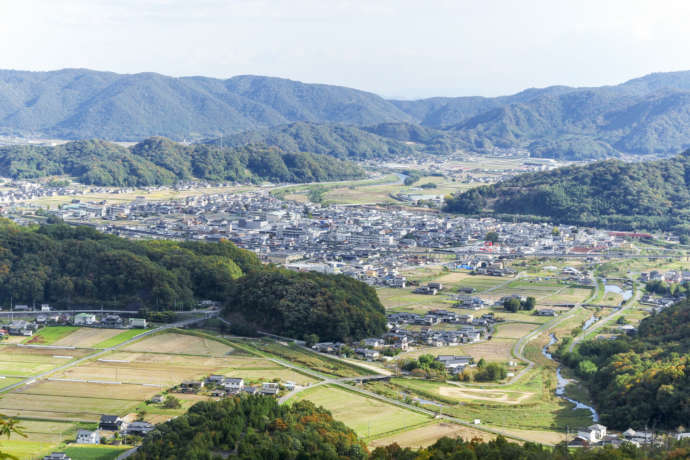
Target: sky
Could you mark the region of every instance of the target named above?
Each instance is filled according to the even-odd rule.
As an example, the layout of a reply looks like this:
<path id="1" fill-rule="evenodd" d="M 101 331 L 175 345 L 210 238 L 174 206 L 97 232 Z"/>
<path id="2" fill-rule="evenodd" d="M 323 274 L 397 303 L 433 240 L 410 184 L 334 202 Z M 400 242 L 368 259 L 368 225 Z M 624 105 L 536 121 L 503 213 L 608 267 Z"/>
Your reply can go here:
<path id="1" fill-rule="evenodd" d="M 75 67 L 126 73 L 155 72 L 173 76 L 200 75 L 221 78 L 244 74 L 275 76 L 308 82 L 342 85 L 374 92 L 385 97 L 408 99 L 436 96 L 502 95 L 514 93 L 526 88 L 554 85 L 593 86 L 618 83 L 653 72 L 690 70 L 690 41 L 687 36 L 690 2 L 686 0 L 412 0 L 0 0 L 0 69 L 47 70 Z"/>

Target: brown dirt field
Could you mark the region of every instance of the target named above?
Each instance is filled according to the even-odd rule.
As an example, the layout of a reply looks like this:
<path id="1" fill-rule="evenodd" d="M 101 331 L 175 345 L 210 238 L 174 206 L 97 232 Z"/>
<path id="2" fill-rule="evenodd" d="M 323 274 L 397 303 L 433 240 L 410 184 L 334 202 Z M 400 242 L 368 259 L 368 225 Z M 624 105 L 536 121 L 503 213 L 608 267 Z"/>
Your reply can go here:
<path id="1" fill-rule="evenodd" d="M 51 358 L 56 355 L 71 356 L 76 359 L 87 355 L 94 352 L 90 350 L 56 349 L 26 347 L 21 347 L 14 345 L 4 345 L 0 347 L 0 354 L 2 361 L 28 361 L 32 360 L 31 356 L 44 357 L 43 359 L 37 357 L 36 360 L 41 362 L 45 361 L 45 357 Z M 68 360 L 59 360 L 55 360 L 64 363 Z"/>
<path id="2" fill-rule="evenodd" d="M 452 386 L 440 386 L 439 393 L 443 396 L 456 398 L 505 403 L 506 404 L 518 404 L 534 395 L 532 392 L 523 392 L 481 389 L 474 389 Z M 510 396 L 518 396 L 512 398 Z"/>
<path id="3" fill-rule="evenodd" d="M 506 433 L 521 437 L 538 443 L 557 444 L 565 439 L 565 435 L 559 432 L 530 430 L 508 429 L 501 427 L 496 428 Z"/>
<path id="4" fill-rule="evenodd" d="M 416 448 L 429 446 L 435 442 L 440 438 L 445 436 L 453 438 L 461 437 L 465 440 L 470 440 L 473 438 L 479 438 L 485 441 L 493 440 L 497 435 L 468 427 L 449 423 L 438 423 L 402 432 L 388 437 L 380 438 L 369 443 L 370 448 L 389 445 L 389 444 L 396 443 L 402 447 Z"/>
<path id="5" fill-rule="evenodd" d="M 152 336 L 126 346 L 123 350 L 141 352 L 150 352 L 176 354 L 219 356 L 225 355 L 233 350 L 231 347 L 216 341 L 200 337 L 188 335 L 172 333 L 167 333 Z"/>
<path id="6" fill-rule="evenodd" d="M 516 323 L 506 323 L 500 325 L 497 329 L 496 333 L 493 336 L 493 338 L 505 338 L 518 339 L 526 335 L 530 332 L 540 326 L 538 324 Z"/>
<path id="7" fill-rule="evenodd" d="M 51 345 L 65 346 L 88 347 L 95 345 L 123 332 L 123 329 L 111 329 L 89 328 L 79 328 Z"/>
<path id="8" fill-rule="evenodd" d="M 480 342 L 473 344 L 461 345 L 462 352 L 473 357 L 478 361 L 479 359 L 483 358 L 487 361 L 505 361 L 512 360 L 511 351 L 516 341 L 515 339 L 497 338 L 493 338 L 489 341 Z"/>
<path id="9" fill-rule="evenodd" d="M 111 399 L 107 399 L 107 395 L 103 398 L 92 398 L 57 396 L 27 394 L 19 393 L 11 393 L 0 399 L 0 409 L 5 414 L 10 410 L 44 412 L 52 412 L 71 413 L 80 418 L 84 414 L 99 415 L 105 413 L 111 413 L 122 414 L 127 412 L 140 402 L 135 400 Z"/>

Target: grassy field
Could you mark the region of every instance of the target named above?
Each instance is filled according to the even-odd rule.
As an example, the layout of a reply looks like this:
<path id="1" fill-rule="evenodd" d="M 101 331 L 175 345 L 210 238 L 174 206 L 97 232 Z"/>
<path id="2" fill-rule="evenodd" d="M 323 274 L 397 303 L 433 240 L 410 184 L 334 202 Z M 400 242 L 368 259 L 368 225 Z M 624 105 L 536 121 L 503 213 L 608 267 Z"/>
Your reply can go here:
<path id="1" fill-rule="evenodd" d="M 263 340 L 251 342 L 252 346 L 262 351 L 286 360 L 293 363 L 302 365 L 318 372 L 328 375 L 332 375 L 342 377 L 352 377 L 371 374 L 371 371 L 355 365 L 331 358 L 316 354 L 294 345 L 286 346 L 276 342 Z"/>
<path id="2" fill-rule="evenodd" d="M 235 377 L 240 377 L 249 382 L 268 381 L 275 379 L 279 379 L 283 382 L 288 382 L 290 381 L 300 385 L 308 385 L 317 382 L 317 379 L 287 368 L 275 368 L 271 369 L 239 369 L 224 373 L 224 375 Z"/>
<path id="3" fill-rule="evenodd" d="M 9 345 L 0 346 L 0 375 L 9 377 L 16 376 L 29 376 L 48 371 L 58 366 L 83 356 L 87 353 L 85 350 L 61 350 L 39 349 Z M 58 358 L 55 356 L 68 356 L 71 358 Z"/>
<path id="4" fill-rule="evenodd" d="M 442 423 L 433 423 L 401 432 L 374 440 L 369 443 L 370 448 L 385 446 L 396 443 L 401 447 L 419 448 L 428 446 L 432 444 L 442 437 L 458 438 L 459 437 L 467 441 L 477 438 L 486 441 L 493 440 L 497 435 L 457 424 L 440 422 Z"/>
<path id="5" fill-rule="evenodd" d="M 45 455 L 50 454 L 59 445 L 57 442 L 31 441 L 22 439 L 18 440 L 13 439 L 11 440 L 3 440 L 0 444 L 0 448 L 3 452 L 13 456 L 21 460 L 32 460 L 37 458 L 41 458 Z"/>
<path id="6" fill-rule="evenodd" d="M 211 339 L 190 335 L 174 333 L 164 333 L 150 336 L 126 346 L 123 350 L 135 352 L 150 352 L 172 354 L 178 353 L 179 354 L 213 356 L 223 356 L 234 350 L 227 345 Z"/>
<path id="7" fill-rule="evenodd" d="M 25 340 L 24 343 L 32 344 L 51 345 L 68 336 L 81 328 L 73 326 L 55 326 L 53 327 L 45 327 L 41 329 L 33 336 Z"/>
<path id="8" fill-rule="evenodd" d="M 350 427 L 360 436 L 368 440 L 374 439 L 387 433 L 417 426 L 431 420 L 428 416 L 403 409 L 387 403 L 360 395 L 343 389 L 327 386 L 322 386 L 297 394 L 296 400 L 308 399 L 318 406 L 322 406 L 329 410 L 337 420 L 341 421 Z"/>
<path id="9" fill-rule="evenodd" d="M 117 447 L 113 446 L 72 446 L 61 450 L 74 460 L 114 460 L 122 453 L 131 448 L 127 446 L 122 447 L 122 446 Z"/>
<path id="10" fill-rule="evenodd" d="M 457 402 L 486 402 L 511 405 L 525 403 L 537 395 L 533 392 L 499 388 L 478 388 L 466 386 L 461 386 L 448 383 L 418 379 L 396 378 L 391 380 L 393 384 L 410 390 L 421 395 L 430 395 L 439 400 Z"/>
<path id="11" fill-rule="evenodd" d="M 131 330 L 126 330 L 103 341 L 97 343 L 93 345 L 93 348 L 109 348 L 113 347 L 133 338 L 134 337 L 149 330 L 150 329 L 129 329 Z"/>

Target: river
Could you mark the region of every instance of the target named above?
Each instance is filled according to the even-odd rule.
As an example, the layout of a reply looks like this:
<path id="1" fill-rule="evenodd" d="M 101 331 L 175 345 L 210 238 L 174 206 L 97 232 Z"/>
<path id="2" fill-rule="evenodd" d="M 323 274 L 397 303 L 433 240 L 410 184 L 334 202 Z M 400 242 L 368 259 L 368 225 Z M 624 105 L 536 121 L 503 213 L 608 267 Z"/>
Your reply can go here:
<path id="1" fill-rule="evenodd" d="M 556 395 L 569 402 L 575 405 L 574 409 L 585 409 L 590 411 L 594 422 L 599 422 L 599 416 L 596 410 L 592 407 L 574 399 L 565 396 L 565 388 L 571 380 L 564 378 L 561 373 L 561 365 L 557 369 L 557 382 Z M 556 343 L 557 340 L 554 334 L 551 334 L 549 343 L 542 348 L 542 354 L 547 358 L 555 362 L 552 356 L 548 351 L 548 347 Z"/>

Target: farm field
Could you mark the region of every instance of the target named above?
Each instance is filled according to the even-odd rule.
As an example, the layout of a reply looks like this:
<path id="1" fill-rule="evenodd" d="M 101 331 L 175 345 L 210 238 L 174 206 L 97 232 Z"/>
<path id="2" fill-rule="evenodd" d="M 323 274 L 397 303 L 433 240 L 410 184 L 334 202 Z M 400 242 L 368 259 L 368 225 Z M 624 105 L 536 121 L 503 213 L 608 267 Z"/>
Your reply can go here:
<path id="1" fill-rule="evenodd" d="M 110 398 L 114 399 L 135 400 L 140 399 L 145 400 L 160 392 L 160 388 L 148 386 L 121 384 L 120 385 L 79 382 L 72 382 L 49 380 L 42 380 L 42 381 L 29 385 L 16 393 L 47 396 L 85 397 L 90 398 L 98 398 L 106 395 Z"/>
<path id="2" fill-rule="evenodd" d="M 121 332 L 101 342 L 94 344 L 92 348 L 100 348 L 104 349 L 113 347 L 133 338 L 138 335 L 144 333 L 150 329 L 130 329 Z"/>
<path id="3" fill-rule="evenodd" d="M 492 339 L 506 338 L 511 339 L 518 339 L 526 335 L 537 328 L 540 324 L 516 322 L 505 322 L 497 325 Z"/>
<path id="4" fill-rule="evenodd" d="M 167 332 L 150 336 L 126 346 L 122 350 L 136 352 L 151 352 L 169 354 L 204 355 L 209 356 L 223 356 L 234 350 L 230 347 L 222 343 L 207 338 L 171 332 Z"/>
<path id="5" fill-rule="evenodd" d="M 526 402 L 535 396 L 535 393 L 531 391 L 523 391 L 511 389 L 504 389 L 503 387 L 493 388 L 480 388 L 472 386 L 457 385 L 453 383 L 447 383 L 417 379 L 395 378 L 390 381 L 395 385 L 409 389 L 418 392 L 423 395 L 431 395 L 438 399 L 446 401 L 463 402 L 488 402 L 506 404 L 518 404 Z"/>
<path id="6" fill-rule="evenodd" d="M 290 369 L 282 368 L 270 368 L 268 369 L 238 369 L 228 372 L 224 372 L 224 375 L 232 377 L 240 377 L 251 383 L 252 382 L 261 380 L 268 381 L 278 377 L 281 381 L 288 382 L 293 382 L 299 385 L 309 385 L 317 382 L 317 379 Z"/>
<path id="7" fill-rule="evenodd" d="M 453 438 L 460 437 L 467 441 L 477 438 L 487 441 L 494 439 L 496 436 L 490 433 L 461 425 L 441 422 L 415 428 L 374 440 L 369 443 L 370 448 L 389 445 L 396 442 L 400 447 L 404 448 L 408 447 L 412 448 L 425 447 L 431 445 L 441 437 L 445 436 Z"/>
<path id="8" fill-rule="evenodd" d="M 51 345 L 80 329 L 79 327 L 71 326 L 54 326 L 50 327 L 44 327 L 31 337 L 25 340 L 24 343 L 29 344 Z"/>
<path id="9" fill-rule="evenodd" d="M 351 428 L 360 436 L 367 440 L 375 439 L 387 433 L 417 426 L 431 420 L 427 416 L 401 408 L 339 388 L 328 386 L 322 386 L 301 392 L 296 396 L 296 400 L 307 399 L 318 406 L 322 406 L 332 412 L 334 418 L 341 421 Z"/>
<path id="10" fill-rule="evenodd" d="M 0 345 L 0 375 L 8 377 L 27 377 L 44 372 L 48 371 L 58 366 L 86 355 L 88 353 L 83 350 L 62 350 L 21 347 L 14 345 Z M 0 386 L 4 382 L 0 382 Z"/>
<path id="11" fill-rule="evenodd" d="M 117 446 L 119 447 L 111 446 L 72 446 L 61 450 L 74 460 L 114 460 L 122 453 L 131 448 L 128 446 Z"/>
<path id="12" fill-rule="evenodd" d="M 27 394 L 18 392 L 14 392 L 8 395 L 4 395 L 0 401 L 0 411 L 8 416 L 26 415 L 26 413 L 41 414 L 41 416 L 34 415 L 33 417 L 42 418 L 59 418 L 63 420 L 88 421 L 98 421 L 102 413 L 111 413 L 123 415 L 131 411 L 140 402 L 136 400 L 113 399 L 106 397 L 81 397 Z"/>
<path id="13" fill-rule="evenodd" d="M 511 352 L 517 340 L 504 338 L 493 338 L 492 340 L 479 342 L 471 344 L 465 344 L 453 346 L 441 347 L 420 347 L 413 350 L 399 354 L 395 359 L 416 358 L 423 354 L 431 354 L 435 356 L 447 354 L 466 355 L 474 357 L 477 361 L 482 358 L 488 361 L 499 361 L 503 362 L 513 359 Z"/>
<path id="14" fill-rule="evenodd" d="M 61 346 L 90 347 L 109 339 L 123 332 L 121 329 L 86 328 L 77 328 L 76 330 L 53 342 L 54 345 Z M 51 328 L 43 328 L 46 329 L 53 329 Z"/>

